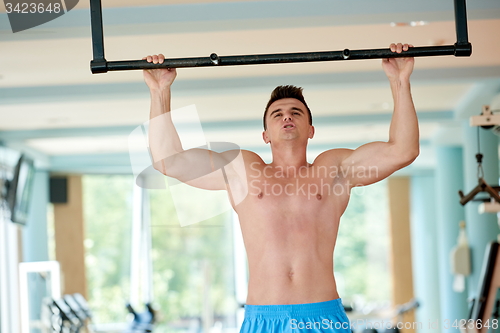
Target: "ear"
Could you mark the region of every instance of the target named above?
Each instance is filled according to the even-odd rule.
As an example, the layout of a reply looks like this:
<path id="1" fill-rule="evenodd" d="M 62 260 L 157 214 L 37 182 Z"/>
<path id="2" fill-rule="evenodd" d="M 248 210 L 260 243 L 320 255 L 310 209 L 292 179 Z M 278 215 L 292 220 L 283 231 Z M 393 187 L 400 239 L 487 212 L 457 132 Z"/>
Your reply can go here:
<path id="1" fill-rule="evenodd" d="M 270 140 L 267 134 L 267 130 L 265 131 L 263 131 L 262 134 L 263 139 L 266 144 L 270 143 Z"/>
<path id="2" fill-rule="evenodd" d="M 311 139 L 313 138 L 315 133 L 315 129 L 314 126 L 311 125 L 309 129 L 309 134 L 308 138 Z"/>

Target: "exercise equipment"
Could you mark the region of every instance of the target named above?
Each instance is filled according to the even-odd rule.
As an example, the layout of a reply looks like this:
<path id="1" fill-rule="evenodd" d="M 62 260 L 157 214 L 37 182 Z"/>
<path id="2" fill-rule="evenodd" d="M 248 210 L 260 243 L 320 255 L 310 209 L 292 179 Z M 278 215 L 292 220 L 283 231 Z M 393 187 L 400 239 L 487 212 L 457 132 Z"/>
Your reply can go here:
<path id="1" fill-rule="evenodd" d="M 499 251 L 500 245 L 497 240 L 488 244 L 483 263 L 480 280 L 480 284 L 477 296 L 470 300 L 470 312 L 467 320 L 460 321 L 461 331 L 467 333 L 497 332 L 500 327 L 499 319 L 500 315 L 500 260 Z"/>
<path id="2" fill-rule="evenodd" d="M 161 64 L 149 63 L 145 60 L 119 61 L 106 61 L 104 53 L 104 42 L 102 12 L 101 0 L 90 0 L 90 8 L 92 35 L 93 59 L 90 63 L 90 67 L 93 74 L 104 73 L 111 71 L 137 70 L 142 69 L 195 67 L 248 65 L 263 64 L 309 62 L 383 58 L 437 56 L 449 55 L 460 56 L 470 56 L 472 52 L 472 46 L 468 39 L 466 7 L 466 0 L 454 0 L 454 8 L 457 42 L 453 45 L 414 47 L 407 51 L 400 53 L 391 52 L 390 48 L 380 49 L 373 49 L 353 50 L 345 49 L 341 51 L 293 53 L 249 55 L 227 56 L 220 56 L 214 53 L 207 57 L 202 57 L 167 59 Z"/>
<path id="3" fill-rule="evenodd" d="M 500 186 L 490 186 L 484 179 L 484 172 L 482 166 L 482 162 L 483 156 L 480 151 L 479 126 L 478 129 L 478 151 L 475 157 L 478 165 L 477 173 L 478 181 L 478 185 L 475 187 L 466 195 L 460 190 L 458 192 L 460 199 L 460 204 L 463 205 L 467 204 L 471 200 L 486 202 L 490 201 L 500 204 L 500 196 L 498 193 L 500 190 Z M 474 199 L 480 192 L 485 192 L 489 194 L 489 198 Z"/>
<path id="4" fill-rule="evenodd" d="M 476 296 L 469 300 L 470 306 L 468 318 L 458 321 L 456 326 L 460 327 L 461 332 L 470 333 L 495 332 L 499 330 L 500 304 L 500 258 L 499 253 L 500 243 L 500 235 L 498 235 L 497 240 L 489 243 L 486 248 L 479 282 L 479 287 Z M 485 212 L 497 213 L 500 212 L 500 195 L 499 197 L 500 186 L 490 186 L 482 179 L 483 173 L 481 162 L 483 157 L 480 152 L 479 139 L 479 127 L 486 129 L 494 129 L 500 127 L 500 117 L 492 112 L 489 106 L 484 106 L 481 115 L 470 117 L 470 125 L 478 128 L 478 153 L 476 157 L 478 164 L 478 175 L 479 183 L 466 197 L 459 191 L 461 198 L 460 203 L 464 205 L 471 200 L 476 201 L 483 201 L 479 208 L 480 213 Z M 479 192 L 487 192 L 490 196 L 489 198 L 473 199 Z"/>
<path id="5" fill-rule="evenodd" d="M 394 325 L 385 329 L 383 332 L 386 333 L 400 333 L 400 327 L 404 328 L 405 326 L 403 322 L 403 315 L 419 307 L 420 306 L 419 302 L 415 299 L 411 299 L 409 302 L 396 306 L 396 312 L 395 316 L 397 319 L 397 323 Z M 372 328 L 365 328 L 362 333 L 379 333 L 379 330 Z"/>
<path id="6" fill-rule="evenodd" d="M 55 299 L 48 297 L 43 300 L 42 311 L 42 321 L 44 324 L 43 332 L 52 333 L 79 333 L 84 327 L 86 332 L 93 332 L 92 326 L 89 325 L 92 317 L 86 301 L 81 294 L 75 294 L 73 295 L 65 295 L 59 299 Z"/>
<path id="7" fill-rule="evenodd" d="M 50 298 L 48 298 L 43 301 L 45 309 L 41 309 L 44 317 L 42 321 L 48 324 L 49 332 L 58 333 L 76 333 L 80 332 L 80 329 L 84 326 L 84 322 L 80 321 L 80 320 L 71 309 L 64 301 L 63 299 L 59 299 L 55 300 Z"/>
<path id="8" fill-rule="evenodd" d="M 60 314 L 62 321 L 64 327 L 68 327 L 70 332 L 79 332 L 82 327 L 85 324 L 81 321 L 79 319 L 68 305 L 62 298 L 57 300 L 53 300 L 53 304 Z"/>
<path id="9" fill-rule="evenodd" d="M 42 310 L 43 333 L 75 333 L 86 332 L 91 333 L 95 331 L 93 325 L 91 324 L 92 314 L 84 297 L 80 294 L 75 294 L 71 295 L 65 295 L 59 299 L 55 299 L 48 297 L 43 300 Z M 129 313 L 133 315 L 133 319 L 122 333 L 148 333 L 153 332 L 154 325 L 156 318 L 156 312 L 151 303 L 146 303 L 144 312 L 138 312 L 129 304 L 126 306 Z"/>
<path id="10" fill-rule="evenodd" d="M 77 293 L 76 293 L 72 295 L 72 297 L 76 304 L 80 307 L 81 311 L 85 314 L 86 318 L 87 319 L 91 320 L 93 316 L 91 311 L 86 300 L 85 299 L 81 294 Z"/>
<path id="11" fill-rule="evenodd" d="M 497 135 L 500 131 L 500 116 L 498 113 L 494 113 L 498 107 L 497 105 L 492 106 L 493 110 L 492 111 L 488 105 L 484 105 L 480 115 L 470 117 L 470 125 L 473 127 L 478 127 L 478 152 L 476 155 L 476 159 L 478 166 L 477 176 L 478 178 L 478 185 L 474 188 L 465 196 L 462 191 L 459 191 L 460 203 L 464 205 L 471 201 L 479 201 L 483 203 L 478 206 L 479 213 L 495 213 L 500 212 L 500 194 L 499 196 L 500 186 L 490 186 L 484 179 L 484 174 L 482 166 L 482 162 L 483 156 L 480 151 L 480 146 L 479 127 L 489 130 L 492 129 Z M 485 192 L 489 194 L 489 197 L 475 199 L 476 195 L 481 192 Z"/>
<path id="12" fill-rule="evenodd" d="M 64 301 L 68 306 L 79 321 L 80 322 L 82 327 L 86 326 L 87 322 L 91 321 L 91 314 L 87 307 L 85 310 L 80 304 L 80 303 L 76 301 L 74 295 L 64 295 L 63 299 Z M 78 293 L 78 297 L 86 303 L 86 302 L 83 297 L 79 294 Z"/>
<path id="13" fill-rule="evenodd" d="M 500 125 L 500 114 L 496 113 L 498 114 L 493 113 L 493 112 L 488 105 L 484 105 L 481 114 L 477 116 L 472 116 L 470 119 L 470 126 L 474 127 L 479 126 L 485 129 L 490 129 L 496 126 Z"/>
<path id="14" fill-rule="evenodd" d="M 155 320 L 155 311 L 150 303 L 146 303 L 145 307 L 145 311 L 140 313 L 136 312 L 133 307 L 129 304 L 127 304 L 127 308 L 129 312 L 133 315 L 133 319 L 131 323 L 129 328 L 127 329 L 126 333 L 148 333 L 153 331 Z"/>

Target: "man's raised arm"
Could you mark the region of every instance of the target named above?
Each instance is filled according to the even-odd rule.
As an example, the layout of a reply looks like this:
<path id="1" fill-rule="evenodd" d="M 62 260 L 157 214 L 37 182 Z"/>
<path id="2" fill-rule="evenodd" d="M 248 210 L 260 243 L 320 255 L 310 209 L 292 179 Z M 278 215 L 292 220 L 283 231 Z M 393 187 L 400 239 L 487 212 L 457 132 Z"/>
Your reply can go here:
<path id="1" fill-rule="evenodd" d="M 164 174 L 196 187 L 212 190 L 220 190 L 227 189 L 227 181 L 221 171 L 215 172 L 218 167 L 228 164 L 227 155 L 235 154 L 219 153 L 203 149 L 194 149 L 184 150 L 170 114 L 171 86 L 176 76 L 176 68 L 144 70 L 144 79 L 150 90 L 151 98 L 151 103 L 149 129 L 149 142 L 154 168 Z M 160 54 L 143 58 L 149 62 L 158 63 L 163 63 L 164 56 Z M 226 171 L 228 175 L 232 175 L 230 166 Z"/>
<path id="2" fill-rule="evenodd" d="M 412 163 L 419 154 L 419 135 L 418 122 L 410 90 L 410 76 L 413 70 L 414 58 L 390 58 L 383 60 L 382 65 L 389 80 L 394 101 L 394 110 L 391 122 L 388 142 L 373 142 L 362 146 L 354 150 L 346 150 L 342 153 L 341 164 L 342 173 L 346 175 L 352 186 L 359 186 L 371 184 L 387 177 L 396 171 Z M 400 53 L 408 50 L 412 45 L 390 44 L 391 51 Z"/>

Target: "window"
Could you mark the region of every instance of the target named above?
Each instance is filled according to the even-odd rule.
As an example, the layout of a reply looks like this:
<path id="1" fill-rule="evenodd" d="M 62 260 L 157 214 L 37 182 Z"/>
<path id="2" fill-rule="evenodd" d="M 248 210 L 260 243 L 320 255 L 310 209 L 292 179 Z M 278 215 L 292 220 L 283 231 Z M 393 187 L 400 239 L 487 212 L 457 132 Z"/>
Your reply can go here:
<path id="1" fill-rule="evenodd" d="M 129 290 L 130 262 L 130 245 L 132 214 L 132 202 L 133 178 L 129 176 L 84 176 L 82 180 L 83 186 L 83 198 L 85 229 L 85 246 L 86 250 L 85 257 L 89 304 L 93 311 L 95 323 L 106 323 L 125 322 L 127 313 L 125 305 Z"/>
<path id="2" fill-rule="evenodd" d="M 213 327 L 226 328 L 236 328 L 235 315 L 238 306 L 235 300 L 234 281 L 232 213 L 228 211 L 212 218 L 186 227 L 180 227 L 170 192 L 166 190 L 150 190 L 152 243 L 153 275 L 155 302 L 159 307 L 162 319 L 154 332 L 180 332 L 195 328 L 202 328 L 204 332 Z M 214 197 L 200 206 L 199 202 L 192 202 L 191 218 L 195 221 L 205 205 L 212 207 L 225 204 Z M 188 202 L 192 198 L 184 197 Z"/>
<path id="3" fill-rule="evenodd" d="M 183 332 L 197 328 L 220 327 L 218 328 L 236 327 L 235 316 L 238 305 L 235 300 L 234 284 L 232 215 L 229 211 L 199 223 L 184 227 L 180 226 L 169 190 L 149 190 L 152 246 L 151 254 L 153 271 L 153 304 L 157 311 L 157 322 L 154 332 Z M 124 303 L 130 299 L 132 289 L 144 294 L 143 285 L 139 283 L 135 286 L 130 286 L 130 260 L 132 251 L 139 251 L 131 247 L 131 240 L 133 213 L 133 178 L 126 176 L 85 176 L 83 180 L 84 204 L 84 212 L 86 227 L 85 245 L 89 300 L 97 324 L 122 323 L 126 322 L 127 311 Z M 194 207 L 188 214 L 199 214 L 202 207 Z M 212 207 L 222 203 L 215 198 L 212 202 L 205 202 Z M 132 304 L 137 311 L 143 311 L 142 304 Z"/>
<path id="4" fill-rule="evenodd" d="M 391 282 L 389 260 L 388 205 L 387 182 L 383 181 L 372 185 L 353 189 L 348 207 L 342 217 L 334 255 L 335 271 L 339 292 L 345 305 L 355 304 L 357 308 L 373 308 L 390 306 L 391 298 Z"/>

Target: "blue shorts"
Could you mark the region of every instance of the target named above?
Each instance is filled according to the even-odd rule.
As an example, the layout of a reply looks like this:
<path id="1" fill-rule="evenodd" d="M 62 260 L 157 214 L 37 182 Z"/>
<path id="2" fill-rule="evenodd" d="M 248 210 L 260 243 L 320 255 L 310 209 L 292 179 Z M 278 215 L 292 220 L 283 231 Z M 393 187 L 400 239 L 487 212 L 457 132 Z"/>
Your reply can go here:
<path id="1" fill-rule="evenodd" d="M 350 324 L 344 309 L 340 298 L 333 300 L 324 302 L 303 304 L 279 305 L 245 305 L 245 318 L 241 328 L 240 333 L 277 332 L 297 333 L 310 332 L 322 332 L 351 333 Z"/>

